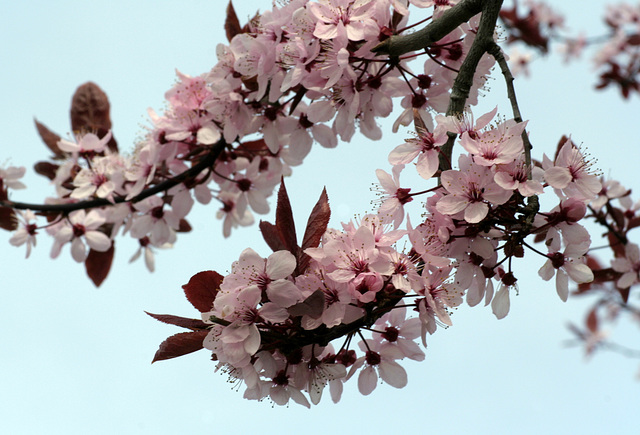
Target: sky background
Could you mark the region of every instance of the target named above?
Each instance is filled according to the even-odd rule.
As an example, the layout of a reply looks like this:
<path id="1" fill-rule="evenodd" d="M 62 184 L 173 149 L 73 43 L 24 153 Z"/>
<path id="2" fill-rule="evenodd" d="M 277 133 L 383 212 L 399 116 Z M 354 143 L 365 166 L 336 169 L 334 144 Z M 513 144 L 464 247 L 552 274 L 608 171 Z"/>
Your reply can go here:
<path id="1" fill-rule="evenodd" d="M 347 382 L 341 403 L 335 405 L 327 397 L 311 411 L 297 405 L 282 407 L 247 401 L 218 373 L 205 350 L 178 359 L 149 364 L 160 342 L 181 329 L 152 320 L 143 311 L 200 317 L 184 297 L 181 287 L 198 271 L 214 269 L 224 274 L 243 249 L 250 246 L 265 256 L 269 254 L 256 226 L 239 230 L 224 240 L 215 207 L 196 205 L 188 218 L 195 231 L 180 235 L 174 249 L 157 253 L 155 274 L 147 271 L 142 261 L 127 263 L 138 244 L 121 236 L 117 241 L 115 263 L 105 283 L 97 290 L 65 249 L 59 259 L 49 259 L 51 243 L 43 234 L 29 260 L 24 260 L 24 249 L 8 245 L 9 233 L 0 234 L 0 433 L 15 434 L 211 433 L 316 434 L 329 432 L 523 434 L 558 433 L 639 433 L 640 384 L 635 378 L 640 361 L 602 352 L 587 363 L 580 348 L 568 348 L 563 344 L 572 337 L 566 328 L 567 322 L 581 323 L 590 300 L 574 298 L 562 304 L 552 283 L 541 282 L 536 273 L 542 263 L 534 257 L 515 263 L 520 295 L 512 297 L 510 315 L 498 322 L 489 308 L 461 306 L 452 317 L 454 326 L 429 336 L 425 362 L 405 362 L 410 384 L 399 391 L 383 383 L 369 397 L 358 394 L 356 381 Z M 175 82 L 175 68 L 189 75 L 203 74 L 215 64 L 215 44 L 226 41 L 222 28 L 226 2 L 185 0 L 179 4 L 170 1 L 52 2 L 37 1 L 5 2 L 0 7 L 0 130 L 0 163 L 28 167 L 27 190 L 14 192 L 12 199 L 38 203 L 53 192 L 47 181 L 33 174 L 32 163 L 49 155 L 33 127 L 34 117 L 63 136 L 70 132 L 69 104 L 76 87 L 89 80 L 98 83 L 110 97 L 113 131 L 122 151 L 128 151 L 147 121 L 146 108 L 162 109 L 164 92 Z M 593 92 L 596 79 L 588 57 L 567 67 L 555 56 L 534 63 L 531 78 L 515 81 L 521 110 L 530 127 L 535 157 L 552 153 L 561 135 L 568 134 L 587 148 L 604 174 L 611 174 L 626 186 L 639 191 L 637 118 L 640 107 L 637 95 L 624 102 L 617 91 Z M 389 171 L 387 153 L 406 138 L 386 131 L 383 140 L 374 143 L 360 136 L 332 151 L 316 147 L 286 183 L 295 216 L 302 226 L 324 185 L 333 210 L 331 226 L 369 210 L 376 167 Z M 599 19 L 605 1 L 561 1 L 568 27 L 596 35 L 604 31 Z M 509 116 L 510 109 L 498 74 L 481 106 L 485 112 L 498 105 L 501 113 Z M 268 1 L 235 0 L 236 9 L 241 20 L 271 5 Z M 637 326 L 622 324 L 614 337 L 631 346 L 638 342 Z"/>

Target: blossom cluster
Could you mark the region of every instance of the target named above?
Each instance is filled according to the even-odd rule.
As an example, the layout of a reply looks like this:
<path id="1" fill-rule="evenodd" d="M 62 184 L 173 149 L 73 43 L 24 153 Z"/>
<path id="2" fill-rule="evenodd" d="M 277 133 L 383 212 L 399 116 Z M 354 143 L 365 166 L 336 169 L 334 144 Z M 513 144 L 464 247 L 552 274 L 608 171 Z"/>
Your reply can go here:
<path id="1" fill-rule="evenodd" d="M 602 207 L 607 192 L 612 197 L 626 196 L 614 184 L 604 188 L 588 159 L 570 139 L 563 140 L 554 159 L 545 156 L 537 165 L 526 165 L 522 157 L 525 122 L 510 120 L 493 121 L 495 110 L 474 120 L 469 112 L 463 117 L 437 117 L 433 132 L 418 120 L 418 134 L 390 152 L 394 176 L 378 169 L 382 195 L 377 213 L 343 224 L 341 230 L 326 229 L 317 247 L 274 243 L 264 236 L 270 246 L 283 246 L 265 259 L 248 247 L 234 264 L 230 273 L 209 286 L 216 289 L 208 309 L 202 310 L 203 329 L 208 332 L 202 346 L 210 350 L 221 368 L 235 381 L 246 385 L 245 398 L 260 400 L 267 398 L 282 406 L 292 400 L 306 406 L 318 403 L 327 384 L 334 402 L 340 398 L 343 383 L 358 374 L 358 390 L 366 395 L 373 391 L 380 380 L 399 389 L 407 384 L 407 375 L 400 362 L 404 359 L 423 360 L 428 337 L 440 326 L 452 326 L 450 313 L 465 300 L 469 305 L 488 304 L 499 320 L 510 311 L 510 295 L 517 290 L 517 259 L 528 254 L 541 257 L 538 274 L 544 281 L 554 278 L 558 296 L 566 302 L 570 283 L 585 285 L 594 281 L 594 273 L 586 262 L 591 239 L 581 222 L 590 207 Z M 441 184 L 414 194 L 411 188 L 399 185 L 399 174 L 410 162 L 425 182 L 435 181 L 439 147 L 445 143 L 448 133 L 456 133 L 462 152 L 458 160 L 458 168 L 439 172 Z M 619 273 L 618 285 L 630 285 L 638 282 L 638 254 L 631 244 L 626 258 L 613 259 L 612 267 Z M 414 227 L 406 216 L 405 206 L 417 195 L 427 195 L 423 210 L 424 220 Z M 558 204 L 543 212 L 538 197 L 545 194 L 556 198 Z M 545 253 L 534 247 L 530 239 L 535 235 L 546 247 Z M 411 247 L 403 251 L 397 249 L 400 239 L 407 240 Z M 284 219 L 274 226 L 284 231 Z"/>
<path id="2" fill-rule="evenodd" d="M 112 246 L 102 237 L 95 238 L 97 230 L 113 242 L 118 234 L 127 233 L 139 241 L 149 267 L 153 267 L 152 249 L 173 244 L 177 233 L 189 228 L 186 218 L 194 203 L 218 202 L 224 236 L 229 236 L 233 228 L 254 223 L 254 213 L 265 214 L 270 210 L 268 200 L 282 176 L 290 175 L 292 166 L 300 165 L 315 143 L 331 148 L 351 139 L 357 130 L 369 139 L 379 139 L 383 134 L 375 119 L 391 115 L 395 98 L 403 109 L 393 128 L 412 123 L 414 109 L 425 118 L 446 111 L 454 77 L 475 37 L 477 18 L 461 25 L 422 53 L 411 53 L 397 60 L 372 52 L 373 47 L 391 36 L 404 33 L 410 16 L 406 1 L 372 0 L 293 0 L 276 5 L 243 27 L 229 18 L 230 43 L 217 45 L 218 63 L 208 72 L 195 78 L 178 72 L 178 82 L 166 93 L 167 108 L 161 115 L 150 109 L 151 126 L 130 157 L 108 148 L 112 132 L 78 131 L 74 140 L 60 139 L 54 147 L 62 162 L 55 162 L 51 176 L 58 197 L 48 199 L 47 204 L 78 205 L 96 200 L 103 201 L 90 212 L 76 211 L 57 213 L 46 211 L 48 223 L 34 227 L 21 226 L 12 243 L 17 244 L 26 240 L 21 234 L 27 230 L 32 241 L 43 227 L 54 238 L 53 257 L 67 244 L 72 244 L 72 258 L 81 262 L 87 258 L 88 249 L 103 253 Z M 486 55 L 478 67 L 468 104 L 474 104 L 494 61 Z M 436 17 L 458 2 L 410 1 L 414 7 L 435 9 L 422 15 Z M 34 214 L 27 211 L 19 220 L 33 226 Z M 158 189 L 164 183 L 171 183 L 170 188 Z M 90 216 L 89 226 L 82 222 Z"/>

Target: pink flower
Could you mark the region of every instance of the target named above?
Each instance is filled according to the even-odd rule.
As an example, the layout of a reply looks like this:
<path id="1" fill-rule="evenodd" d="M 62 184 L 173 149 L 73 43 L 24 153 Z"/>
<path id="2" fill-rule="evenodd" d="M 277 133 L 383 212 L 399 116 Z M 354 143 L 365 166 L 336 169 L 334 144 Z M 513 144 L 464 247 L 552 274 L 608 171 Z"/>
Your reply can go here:
<path id="1" fill-rule="evenodd" d="M 295 284 L 287 279 L 294 272 L 296 265 L 295 257 L 289 252 L 284 250 L 275 252 L 265 259 L 248 247 L 242 253 L 238 261 L 234 263 L 232 273 L 226 277 L 221 285 L 221 290 L 228 292 L 244 288 L 257 288 L 260 295 L 263 291 L 270 301 L 284 308 L 291 306 L 303 299 L 302 293 Z M 218 297 L 215 302 L 218 303 Z"/>
<path id="2" fill-rule="evenodd" d="M 371 0 L 320 0 L 316 2 L 307 3 L 307 7 L 317 20 L 315 29 L 313 35 L 320 39 L 330 40 L 342 34 L 346 34 L 350 41 L 360 41 L 372 37 L 377 37 L 379 32 L 379 27 L 372 17 L 375 10 L 375 2 Z"/>
<path id="3" fill-rule="evenodd" d="M 489 168 L 473 163 L 468 156 L 462 155 L 459 161 L 460 170 L 451 170 L 443 172 L 441 178 L 442 184 L 449 194 L 441 198 L 435 206 L 440 213 L 451 215 L 464 211 L 464 219 L 470 223 L 477 223 L 483 220 L 487 215 L 491 204 L 500 205 L 508 201 L 512 193 L 502 188 L 493 181 L 493 175 Z"/>
<path id="4" fill-rule="evenodd" d="M 112 136 L 111 131 L 108 131 L 106 135 L 101 140 L 95 133 L 87 133 L 77 138 L 77 143 L 62 139 L 57 144 L 59 148 L 63 151 L 71 153 L 75 155 L 87 153 L 99 153 L 104 151 Z"/>
<path id="5" fill-rule="evenodd" d="M 545 155 L 543 162 L 543 168 L 545 169 L 544 178 L 551 186 L 557 189 L 561 189 L 566 196 L 576 199 L 591 200 L 600 192 L 602 188 L 601 184 L 596 175 L 590 172 L 591 163 L 568 138 L 559 152 L 554 165 Z"/>
<path id="6" fill-rule="evenodd" d="M 26 186 L 21 182 L 17 180 L 25 175 L 26 169 L 25 167 L 18 167 L 10 166 L 5 169 L 0 168 L 0 187 L 3 185 L 8 188 L 15 189 L 24 189 Z"/>
<path id="7" fill-rule="evenodd" d="M 425 179 L 429 179 L 437 172 L 439 164 L 439 149 L 441 145 L 445 144 L 448 138 L 446 131 L 442 128 L 436 128 L 433 133 L 418 127 L 417 130 L 417 137 L 405 140 L 405 143 L 395 148 L 389 155 L 389 164 L 396 165 L 411 163 L 418 156 L 416 168 L 419 175 Z"/>
<path id="8" fill-rule="evenodd" d="M 92 249 L 99 252 L 106 252 L 112 245 L 111 239 L 98 229 L 106 220 L 104 216 L 97 210 L 92 210 L 87 213 L 83 210 L 78 210 L 71 213 L 62 226 L 55 235 L 55 240 L 51 254 L 52 258 L 56 258 L 59 254 L 63 245 L 71 240 L 71 253 L 74 260 L 78 262 L 83 262 L 87 257 L 87 251 L 85 243 Z"/>
<path id="9" fill-rule="evenodd" d="M 640 281 L 640 250 L 637 244 L 629 243 L 625 247 L 625 257 L 616 258 L 611 261 L 612 267 L 615 271 L 622 274 L 615 284 L 622 289 L 628 288 Z"/>
<path id="10" fill-rule="evenodd" d="M 556 272 L 556 289 L 558 294 L 562 301 L 566 301 L 568 297 L 568 278 L 579 284 L 593 281 L 594 277 L 593 273 L 589 267 L 583 262 L 583 257 L 589 248 L 590 242 L 578 244 L 568 244 L 563 252 L 559 252 L 559 238 L 553 238 L 549 246 L 550 251 L 547 255 L 548 259 L 538 272 L 539 276 L 546 281 L 550 280 Z"/>
<path id="11" fill-rule="evenodd" d="M 403 355 L 405 357 L 418 361 L 424 360 L 425 355 L 414 340 L 420 336 L 421 332 L 421 321 L 417 318 L 406 319 L 406 308 L 405 307 L 395 308 L 390 312 L 382 317 L 375 323 L 374 328 L 377 331 L 384 331 L 379 334 L 374 334 L 374 339 L 380 342 L 380 348 L 391 347 L 397 347 Z"/>
<path id="12" fill-rule="evenodd" d="M 20 226 L 10 238 L 9 243 L 14 246 L 20 246 L 26 243 L 26 259 L 30 255 L 32 246 L 35 247 L 36 243 L 37 226 L 33 222 L 36 218 L 35 214 L 30 210 L 23 211 L 16 211 L 18 219 L 20 222 Z"/>
<path id="13" fill-rule="evenodd" d="M 404 357 L 399 348 L 391 346 L 381 347 L 379 342 L 375 341 L 369 341 L 366 343 L 361 341 L 359 344 L 360 348 L 365 352 L 365 356 L 358 358 L 351 368 L 347 376 L 347 380 L 351 378 L 357 370 L 364 366 L 358 377 L 358 388 L 361 394 L 368 395 L 375 389 L 378 383 L 378 378 L 390 385 L 396 388 L 403 388 L 407 383 L 407 374 L 403 367 L 395 361 Z"/>
<path id="14" fill-rule="evenodd" d="M 508 190 L 517 190 L 522 196 L 527 197 L 542 194 L 544 190 L 542 183 L 542 170 L 538 167 L 532 167 L 532 179 L 529 179 L 526 167 L 523 158 L 518 158 L 510 163 L 498 166 L 493 180 L 502 188 Z"/>
<path id="15" fill-rule="evenodd" d="M 384 192 L 380 199 L 382 202 L 378 210 L 378 214 L 382 217 L 384 223 L 393 222 L 396 229 L 404 219 L 404 204 L 414 200 L 410 194 L 410 189 L 406 188 L 401 188 L 399 184 L 399 177 L 404 165 L 397 165 L 392 168 L 393 174 L 393 178 L 386 172 L 380 169 L 376 169 L 376 175 Z"/>
<path id="16" fill-rule="evenodd" d="M 462 133 L 460 143 L 469 153 L 473 155 L 474 162 L 483 166 L 492 166 L 498 164 L 505 164 L 510 163 L 518 158 L 523 153 L 523 144 L 521 135 L 526 125 L 526 122 L 516 124 L 514 120 L 509 120 L 498 125 L 494 128 L 477 133 L 472 137 L 469 132 Z"/>

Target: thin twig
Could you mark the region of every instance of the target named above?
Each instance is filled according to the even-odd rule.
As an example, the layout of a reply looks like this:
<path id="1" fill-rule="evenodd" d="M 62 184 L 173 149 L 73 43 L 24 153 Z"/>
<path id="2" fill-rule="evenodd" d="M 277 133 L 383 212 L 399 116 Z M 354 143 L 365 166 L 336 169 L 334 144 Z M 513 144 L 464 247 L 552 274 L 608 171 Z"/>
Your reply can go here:
<path id="1" fill-rule="evenodd" d="M 225 141 L 221 138 L 199 162 L 187 170 L 150 188 L 144 190 L 136 196 L 128 200 L 124 197 L 115 198 L 113 202 L 100 198 L 72 203 L 58 204 L 34 204 L 10 201 L 0 201 L 0 206 L 16 209 L 29 210 L 50 213 L 69 213 L 76 210 L 110 206 L 121 203 L 136 203 L 148 197 L 167 190 L 191 178 L 195 177 L 204 170 L 213 166 L 215 162 L 227 145 Z"/>

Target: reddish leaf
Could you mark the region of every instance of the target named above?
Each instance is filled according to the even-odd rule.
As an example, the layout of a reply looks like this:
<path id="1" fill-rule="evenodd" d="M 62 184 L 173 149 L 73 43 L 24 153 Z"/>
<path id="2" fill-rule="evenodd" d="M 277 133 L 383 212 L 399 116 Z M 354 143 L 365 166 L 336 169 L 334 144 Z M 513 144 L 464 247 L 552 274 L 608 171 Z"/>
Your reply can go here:
<path id="1" fill-rule="evenodd" d="M 38 174 L 43 176 L 51 180 L 55 178 L 59 165 L 45 161 L 41 161 L 34 164 L 34 169 Z"/>
<path id="2" fill-rule="evenodd" d="M 296 255 L 299 249 L 295 230 L 295 226 L 291 206 L 283 179 L 281 179 L 281 183 L 278 195 L 276 211 L 276 226 L 286 247 L 292 254 Z"/>
<path id="3" fill-rule="evenodd" d="M 150 313 L 145 311 L 145 313 L 157 320 L 161 322 L 174 325 L 188 329 L 194 330 L 199 330 L 206 329 L 210 326 L 201 320 L 197 319 L 191 319 L 173 315 L 156 314 Z"/>
<path id="4" fill-rule="evenodd" d="M 292 306 L 287 309 L 290 315 L 295 317 L 300 316 L 307 315 L 315 319 L 319 318 L 321 316 L 324 309 L 325 297 L 324 292 L 320 289 L 318 289 L 303 301 Z"/>
<path id="5" fill-rule="evenodd" d="M 298 272 L 304 273 L 311 258 L 302 251 L 308 248 L 315 248 L 319 246 L 321 239 L 327 228 L 330 218 L 331 212 L 326 191 L 324 188 L 319 199 L 315 205 L 309 217 L 303 239 L 300 254 L 298 257 Z"/>
<path id="6" fill-rule="evenodd" d="M 636 34 L 638 33 L 630 35 L 627 39 L 627 42 L 629 45 L 636 46 L 640 45 L 640 34 Z"/>
<path id="7" fill-rule="evenodd" d="M 594 307 L 589 313 L 586 319 L 586 325 L 589 330 L 593 333 L 595 334 L 598 330 L 598 320 L 596 310 L 597 307 Z"/>
<path id="8" fill-rule="evenodd" d="M 610 215 L 614 221 L 616 225 L 616 229 L 619 229 L 624 228 L 625 220 L 624 212 L 620 209 L 615 207 L 610 206 L 609 202 L 607 205 L 607 210 Z"/>
<path id="9" fill-rule="evenodd" d="M 199 350 L 203 348 L 203 339 L 208 335 L 208 330 L 200 330 L 196 331 L 179 333 L 167 338 L 164 342 L 162 342 L 151 363 L 162 360 L 170 359 L 185 355 Z"/>
<path id="10" fill-rule="evenodd" d="M 15 211 L 9 207 L 0 207 L 0 228 L 8 231 L 12 231 L 16 230 L 18 226 L 18 222 Z"/>
<path id="11" fill-rule="evenodd" d="M 639 225 L 640 227 L 640 217 L 635 217 L 629 220 L 627 231 L 628 230 L 638 227 Z"/>
<path id="12" fill-rule="evenodd" d="M 179 223 L 179 227 L 177 230 L 177 232 L 186 233 L 186 232 L 190 232 L 192 229 L 191 225 L 189 223 L 186 219 L 181 219 Z"/>
<path id="13" fill-rule="evenodd" d="M 324 188 L 309 217 L 305 231 L 302 244 L 302 249 L 318 247 L 323 236 L 327 228 L 330 218 L 331 212 L 326 191 Z"/>
<path id="14" fill-rule="evenodd" d="M 227 14 L 224 26 L 227 38 L 229 42 L 231 41 L 234 36 L 242 32 L 242 26 L 241 26 L 233 6 L 230 0 L 226 12 Z"/>
<path id="15" fill-rule="evenodd" d="M 39 122 L 34 118 L 35 125 L 38 132 L 41 138 L 45 144 L 54 154 L 54 158 L 64 158 L 64 154 L 59 148 L 57 144 L 61 137 L 55 133 L 51 131 L 44 125 Z"/>
<path id="16" fill-rule="evenodd" d="M 260 221 L 259 226 L 262 233 L 264 239 L 267 244 L 274 252 L 287 249 L 276 226 L 266 221 Z"/>
<path id="17" fill-rule="evenodd" d="M 72 129 L 77 132 L 95 132 L 99 137 L 103 137 L 111 128 L 110 111 L 110 104 L 107 96 L 101 88 L 92 82 L 88 82 L 78 87 L 72 98 L 72 103 L 70 113 Z M 117 145 L 113 135 L 108 145 L 112 152 L 117 152 Z"/>
<path id="18" fill-rule="evenodd" d="M 614 253 L 615 257 L 625 257 L 625 246 L 619 238 L 612 232 L 608 232 L 607 237 L 610 246 Z"/>
<path id="19" fill-rule="evenodd" d="M 623 303 L 627 305 L 630 293 L 630 287 L 627 288 L 623 289 L 618 289 L 619 292 L 621 296 Z"/>
<path id="20" fill-rule="evenodd" d="M 190 303 L 200 312 L 208 312 L 212 310 L 214 300 L 219 290 L 221 284 L 224 277 L 215 271 L 202 271 L 191 277 L 188 283 L 182 286 L 186 296 Z"/>
<path id="21" fill-rule="evenodd" d="M 87 274 L 96 286 L 99 287 L 106 278 L 111 267 L 114 255 L 114 246 L 113 242 L 111 246 L 106 252 L 99 252 L 91 249 L 85 261 L 85 266 Z"/>

